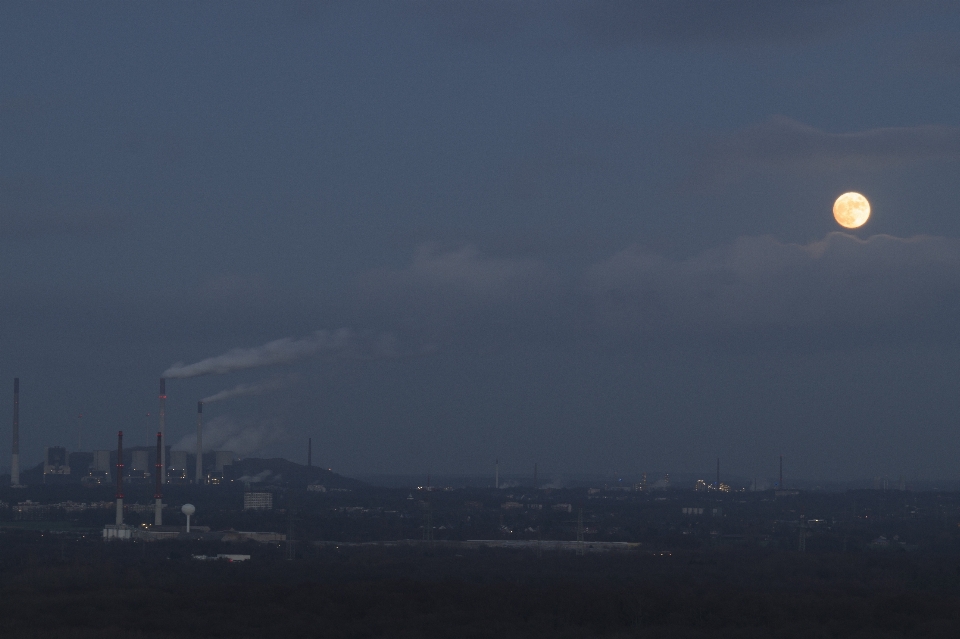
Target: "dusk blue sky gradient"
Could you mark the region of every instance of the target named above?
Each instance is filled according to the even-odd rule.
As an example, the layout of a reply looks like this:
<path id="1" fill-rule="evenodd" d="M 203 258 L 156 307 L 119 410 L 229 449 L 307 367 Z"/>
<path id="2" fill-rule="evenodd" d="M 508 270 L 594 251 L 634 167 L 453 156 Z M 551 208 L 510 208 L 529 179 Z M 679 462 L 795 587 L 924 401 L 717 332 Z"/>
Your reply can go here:
<path id="1" fill-rule="evenodd" d="M 196 399 L 236 386 L 267 381 L 271 391 L 222 401 L 207 410 L 226 440 L 251 442 L 242 453 L 304 460 L 306 437 L 314 438 L 314 459 L 343 473 L 481 473 L 498 457 L 505 472 L 579 473 L 708 472 L 719 455 L 730 474 L 773 477 L 781 453 L 797 477 L 832 479 L 871 477 L 960 478 L 960 209 L 960 7 L 948 1 L 410 1 L 389 2 L 6 2 L 0 10 L 0 378 L 21 377 L 21 447 L 25 466 L 39 461 L 44 445 L 76 446 L 76 413 L 84 412 L 84 448 L 111 447 L 120 428 L 145 445 L 156 428 L 157 378 L 167 368 L 322 330 L 349 329 L 350 343 L 271 366 L 167 382 L 169 442 L 189 436 Z M 874 207 L 868 225 L 845 236 L 830 216 L 833 200 L 847 189 L 865 193 Z M 12 393 L 0 392 L 0 415 L 11 413 Z M 0 419 L 0 442 L 9 441 L 9 420 Z"/>

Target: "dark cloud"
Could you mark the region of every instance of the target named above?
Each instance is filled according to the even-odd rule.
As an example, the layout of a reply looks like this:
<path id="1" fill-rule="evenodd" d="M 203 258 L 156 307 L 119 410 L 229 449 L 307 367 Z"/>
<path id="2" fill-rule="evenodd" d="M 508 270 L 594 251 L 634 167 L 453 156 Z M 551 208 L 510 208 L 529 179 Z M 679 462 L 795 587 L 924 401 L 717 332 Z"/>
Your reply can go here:
<path id="1" fill-rule="evenodd" d="M 541 0 L 461 0 L 457 2 L 449 2 L 442 0 L 420 0 L 412 4 L 420 17 L 432 20 L 441 34 L 450 37 L 486 42 L 490 42 L 513 36 L 528 29 L 537 22 L 550 18 L 563 8 L 563 3 L 548 2 Z"/>
<path id="2" fill-rule="evenodd" d="M 951 30 L 932 33 L 925 33 L 915 39 L 909 46 L 909 56 L 912 64 L 910 72 L 927 71 L 944 72 L 950 74 L 960 73 L 960 44 L 957 40 L 955 32 Z"/>
<path id="3" fill-rule="evenodd" d="M 601 44 L 685 42 L 692 43 L 720 42 L 753 43 L 800 42 L 846 32 L 898 4 L 897 2 L 854 0 L 781 0 L 777 2 L 757 0 L 594 0 L 579 6 L 574 15 L 575 25 L 592 43 Z"/>
<path id="4" fill-rule="evenodd" d="M 0 239 L 28 239 L 40 237 L 62 235 L 80 235 L 97 234 L 121 230 L 123 226 L 123 217 L 115 213 L 104 211 L 53 211 L 21 209 L 0 205 Z"/>
<path id="5" fill-rule="evenodd" d="M 777 170 L 820 172 L 843 170 L 877 171 L 908 163 L 932 160 L 960 160 L 960 127 L 943 125 L 880 128 L 850 133 L 830 133 L 782 116 L 774 116 L 765 121 L 725 135 L 710 136 L 702 151 L 698 174 L 721 179 L 735 178 L 750 172 Z"/>
<path id="6" fill-rule="evenodd" d="M 594 46 L 614 46 L 626 44 L 775 44 L 813 41 L 842 34 L 899 9 L 913 9 L 915 4 L 899 0 L 787 0 L 772 3 L 764 0 L 591 0 L 584 2 L 562 0 L 551 2 L 531 0 L 466 0 L 459 2 L 425 0 L 415 4 L 420 15 L 434 21 L 441 33 L 465 39 L 490 42 L 522 34 L 536 41 Z"/>

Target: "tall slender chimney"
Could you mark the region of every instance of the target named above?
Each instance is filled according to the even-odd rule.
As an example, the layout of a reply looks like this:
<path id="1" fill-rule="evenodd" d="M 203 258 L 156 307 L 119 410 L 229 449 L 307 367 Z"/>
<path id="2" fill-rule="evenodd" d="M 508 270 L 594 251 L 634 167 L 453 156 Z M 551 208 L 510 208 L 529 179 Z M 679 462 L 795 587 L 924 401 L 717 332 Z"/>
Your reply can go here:
<path id="1" fill-rule="evenodd" d="M 117 469 L 116 514 L 116 525 L 119 526 L 123 525 L 123 470 L 124 466 L 123 461 L 123 430 L 118 431 Z"/>
<path id="2" fill-rule="evenodd" d="M 312 467 L 312 438 L 308 438 L 307 464 L 308 467 Z"/>
<path id="3" fill-rule="evenodd" d="M 13 410 L 12 443 L 11 476 L 11 485 L 16 486 L 20 485 L 19 474 L 19 378 L 14 378 L 14 406 Z"/>
<path id="4" fill-rule="evenodd" d="M 162 526 L 162 463 L 161 459 L 162 453 L 162 432 L 157 432 L 157 454 L 155 464 L 155 520 L 154 525 L 158 526 Z"/>
<path id="5" fill-rule="evenodd" d="M 166 483 L 166 475 L 165 471 L 166 467 L 165 458 L 165 402 L 166 398 L 165 385 L 165 379 L 160 377 L 159 410 L 159 422 L 160 448 L 159 459 L 161 483 Z"/>
<path id="6" fill-rule="evenodd" d="M 197 409 L 197 431 L 196 454 L 195 479 L 198 485 L 202 484 L 203 477 L 202 474 L 202 410 L 203 402 L 198 400 Z"/>

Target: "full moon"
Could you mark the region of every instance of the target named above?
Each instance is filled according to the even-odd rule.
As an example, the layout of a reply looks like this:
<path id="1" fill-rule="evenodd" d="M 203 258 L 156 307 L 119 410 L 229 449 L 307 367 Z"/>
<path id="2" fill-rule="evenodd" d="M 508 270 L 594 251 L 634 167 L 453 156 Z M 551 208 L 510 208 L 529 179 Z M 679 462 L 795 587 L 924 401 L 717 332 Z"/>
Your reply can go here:
<path id="1" fill-rule="evenodd" d="M 853 192 L 847 192 L 840 196 L 835 202 L 833 206 L 833 213 L 836 220 L 843 227 L 852 229 L 860 227 L 868 221 L 871 211 L 870 205 L 867 199 L 859 193 Z"/>

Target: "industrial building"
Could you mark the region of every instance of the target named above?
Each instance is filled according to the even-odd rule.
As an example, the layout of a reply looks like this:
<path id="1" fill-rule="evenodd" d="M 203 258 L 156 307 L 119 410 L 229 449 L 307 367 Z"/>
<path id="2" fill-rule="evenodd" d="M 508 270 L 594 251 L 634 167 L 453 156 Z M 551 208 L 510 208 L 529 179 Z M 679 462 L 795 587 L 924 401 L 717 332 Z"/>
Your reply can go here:
<path id="1" fill-rule="evenodd" d="M 187 466 L 188 460 L 186 451 L 178 450 L 173 450 L 168 454 L 169 464 L 167 473 L 169 481 L 180 483 L 187 481 Z"/>
<path id="2" fill-rule="evenodd" d="M 131 462 L 126 475 L 131 479 L 142 479 L 150 477 L 148 451 L 146 450 L 131 450 Z"/>
<path id="3" fill-rule="evenodd" d="M 214 467 L 216 472 L 223 473 L 225 465 L 226 466 L 232 465 L 235 456 L 232 451 L 214 451 Z"/>
<path id="4" fill-rule="evenodd" d="M 67 461 L 67 452 L 64 447 L 56 446 L 45 447 L 43 471 L 45 482 L 48 475 L 68 475 L 72 472 Z"/>
<path id="5" fill-rule="evenodd" d="M 91 472 L 112 474 L 111 461 L 111 451 L 107 450 L 97 450 L 93 452 L 93 461 L 91 467 Z"/>

